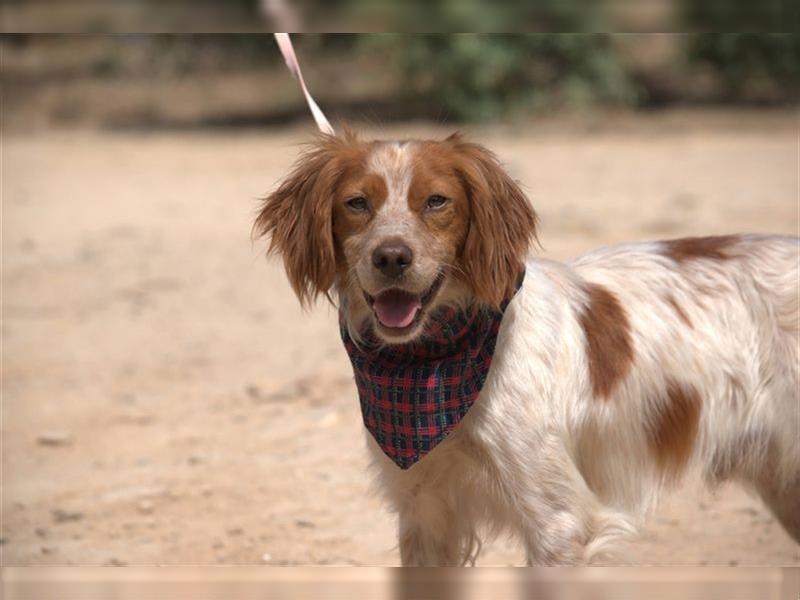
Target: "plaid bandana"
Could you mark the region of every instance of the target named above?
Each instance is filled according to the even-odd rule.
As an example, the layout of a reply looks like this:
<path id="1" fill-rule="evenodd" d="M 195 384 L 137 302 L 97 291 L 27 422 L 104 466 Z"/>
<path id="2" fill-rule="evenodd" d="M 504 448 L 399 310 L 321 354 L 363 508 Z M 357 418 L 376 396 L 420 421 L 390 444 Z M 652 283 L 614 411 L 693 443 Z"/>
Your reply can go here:
<path id="1" fill-rule="evenodd" d="M 358 346 L 350 337 L 340 311 L 340 333 L 354 370 L 364 424 L 384 452 L 402 469 L 407 469 L 424 456 L 456 428 L 478 397 L 489 372 L 502 316 L 512 297 L 504 301 L 499 312 L 485 307 L 474 307 L 464 312 L 448 307 L 438 310 L 432 317 L 424 337 L 409 344 L 397 345 L 384 345 L 368 334 Z M 524 272 L 517 285 L 517 292 L 522 284 Z"/>

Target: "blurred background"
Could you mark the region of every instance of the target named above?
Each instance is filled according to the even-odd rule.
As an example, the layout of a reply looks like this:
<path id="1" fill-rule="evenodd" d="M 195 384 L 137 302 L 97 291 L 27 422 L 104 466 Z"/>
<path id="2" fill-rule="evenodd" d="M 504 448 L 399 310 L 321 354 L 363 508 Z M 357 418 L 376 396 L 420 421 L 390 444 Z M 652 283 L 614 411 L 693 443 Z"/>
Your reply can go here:
<path id="1" fill-rule="evenodd" d="M 263 259 L 264 242 L 249 240 L 258 199 L 275 186 L 315 130 L 297 85 L 284 66 L 271 35 L 259 32 L 272 24 L 263 4 L 245 1 L 194 7 L 175 1 L 156 14 L 149 3 L 69 4 L 5 2 L 2 7 L 5 31 L 92 31 L 84 34 L 14 34 L 0 37 L 2 63 L 3 513 L 0 549 L 4 565 L 253 565 L 397 565 L 394 519 L 370 489 L 361 421 L 350 368 L 338 338 L 335 310 L 323 303 L 303 314 L 277 261 Z M 746 231 L 798 234 L 798 97 L 800 46 L 797 34 L 759 34 L 762 25 L 790 10 L 781 2 L 758 12 L 739 1 L 736 15 L 714 13 L 720 2 L 645 2 L 638 11 L 597 3 L 561 2 L 549 12 L 478 12 L 479 2 L 430 2 L 426 14 L 412 1 L 404 11 L 368 13 L 365 2 L 341 0 L 327 5 L 337 19 L 353 16 L 379 23 L 483 25 L 484 31 L 514 26 L 602 32 L 610 23 L 626 23 L 639 34 L 300 34 L 293 36 L 309 87 L 336 127 L 346 122 L 367 137 L 443 137 L 458 129 L 494 150 L 528 192 L 541 218 L 542 256 L 565 260 L 602 245 L 631 240 Z M 733 486 L 703 493 L 691 478 L 649 520 L 626 563 L 667 565 L 799 565 L 798 548 L 754 498 Z M 487 547 L 479 565 L 521 564 L 522 554 L 513 541 L 501 539 Z M 739 23 L 749 17 L 749 33 L 707 34 L 716 22 Z M 247 34 L 157 34 L 162 29 L 184 31 L 207 24 L 214 31 L 248 30 Z M 305 3 L 293 17 L 312 26 L 320 4 Z M 677 24 L 690 33 L 651 34 L 659 23 Z"/>
<path id="2" fill-rule="evenodd" d="M 386 122 L 422 118 L 444 123 L 477 122 L 530 118 L 558 112 L 603 109 L 647 111 L 677 107 L 783 107 L 796 105 L 800 88 L 800 36 L 792 34 L 730 33 L 676 34 L 486 34 L 482 35 L 312 34 L 295 36 L 296 46 L 316 97 L 334 118 Z M 296 88 L 286 84 L 286 72 L 270 34 L 122 34 L 42 35 L 20 34 L 3 38 L 4 117 L 6 127 L 67 126 L 89 124 L 109 128 L 174 128 L 282 125 L 307 119 L 307 110 Z M 568 25 L 580 29 L 587 14 L 564 15 Z M 696 0 L 696 19 L 702 23 L 701 1 Z"/>

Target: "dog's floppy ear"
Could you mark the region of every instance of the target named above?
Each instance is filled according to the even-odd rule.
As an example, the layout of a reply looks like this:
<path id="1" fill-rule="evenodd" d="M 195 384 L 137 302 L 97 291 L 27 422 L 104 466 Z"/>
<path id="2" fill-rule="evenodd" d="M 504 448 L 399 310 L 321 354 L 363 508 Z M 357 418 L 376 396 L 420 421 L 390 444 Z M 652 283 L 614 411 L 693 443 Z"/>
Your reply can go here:
<path id="1" fill-rule="evenodd" d="M 292 170 L 275 191 L 265 198 L 253 226 L 254 237 L 270 236 L 269 252 L 281 255 L 290 282 L 301 303 L 306 307 L 320 294 L 327 294 L 334 282 L 335 274 L 335 256 L 332 226 L 332 204 L 336 185 L 341 174 L 340 162 L 344 145 L 355 141 L 349 136 L 345 140 L 324 134 L 304 152 L 295 164 Z"/>
<path id="2" fill-rule="evenodd" d="M 457 170 L 465 186 L 470 204 L 470 220 L 468 232 L 461 256 L 462 268 L 478 299 L 496 308 L 514 292 L 526 255 L 536 238 L 537 217 L 527 198 L 519 186 L 507 173 L 493 153 L 480 145 L 466 142 L 457 134 L 448 138 L 446 142 L 452 144 L 457 158 Z"/>

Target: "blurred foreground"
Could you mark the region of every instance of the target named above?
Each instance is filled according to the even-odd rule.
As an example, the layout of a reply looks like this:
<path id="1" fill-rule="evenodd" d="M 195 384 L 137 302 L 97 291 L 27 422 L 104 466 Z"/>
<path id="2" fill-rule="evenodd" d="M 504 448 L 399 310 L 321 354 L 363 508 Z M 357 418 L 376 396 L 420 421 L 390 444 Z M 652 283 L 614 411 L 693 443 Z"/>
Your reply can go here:
<path id="1" fill-rule="evenodd" d="M 122 570 L 44 568 L 7 571 L 3 589 L 7 600 L 53 597 L 61 600 L 107 598 L 138 598 L 178 600 L 184 598 L 193 600 L 247 598 L 262 600 L 362 600 L 403 600 L 411 598 L 425 598 L 431 600 L 530 600 L 543 598 L 555 600 L 589 599 L 594 600 L 675 600 L 795 600 L 800 590 L 800 572 L 796 569 L 733 569 L 711 568 L 701 570 L 681 568 L 639 569 L 624 568 L 588 569 L 459 569 L 301 568 L 288 569 L 238 568 L 207 570 L 180 568 L 134 568 Z"/>

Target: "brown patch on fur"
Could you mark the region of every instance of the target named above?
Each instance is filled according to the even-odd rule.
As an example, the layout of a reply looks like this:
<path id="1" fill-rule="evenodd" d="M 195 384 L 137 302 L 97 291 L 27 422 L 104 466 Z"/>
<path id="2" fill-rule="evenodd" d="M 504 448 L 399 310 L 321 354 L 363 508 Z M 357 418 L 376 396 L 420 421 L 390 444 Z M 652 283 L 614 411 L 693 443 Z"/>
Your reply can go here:
<path id="1" fill-rule="evenodd" d="M 680 319 L 684 324 L 693 329 L 693 324 L 686 313 L 682 308 L 677 302 L 672 294 L 667 294 L 665 298 L 674 310 Z"/>
<path id="2" fill-rule="evenodd" d="M 661 407 L 652 427 L 650 443 L 659 470 L 671 479 L 677 478 L 683 471 L 691 455 L 698 430 L 701 407 L 701 399 L 697 389 L 670 381 L 667 382 L 666 401 Z"/>
<path id="3" fill-rule="evenodd" d="M 496 307 L 513 294 L 527 254 L 532 243 L 536 241 L 537 216 L 519 185 L 511 179 L 492 152 L 479 145 L 463 141 L 456 133 L 440 143 L 447 153 L 449 163 L 461 181 L 469 201 L 469 222 L 465 240 L 459 254 L 459 265 L 462 276 L 479 300 Z"/>
<path id="4" fill-rule="evenodd" d="M 386 200 L 388 193 L 387 185 L 382 176 L 372 173 L 355 173 L 351 176 L 343 178 L 339 192 L 333 201 L 333 230 L 337 272 L 342 281 L 348 277 L 349 266 L 344 251 L 344 244 L 351 236 L 357 233 L 367 226 L 375 212 L 381 207 Z M 355 213 L 346 206 L 347 201 L 358 196 L 362 196 L 368 199 L 370 209 L 363 213 Z"/>
<path id="5" fill-rule="evenodd" d="M 612 392 L 627 375 L 633 362 L 634 356 L 629 323 L 625 312 L 615 295 L 601 285 L 589 284 L 585 287 L 589 302 L 579 317 L 579 321 L 586 337 L 586 353 L 592 390 L 596 397 L 608 398 Z"/>
<path id="6" fill-rule="evenodd" d="M 341 137 L 322 135 L 300 156 L 291 172 L 275 191 L 265 198 L 253 227 L 255 237 L 270 236 L 269 253 L 281 253 L 290 283 L 302 304 L 307 305 L 320 294 L 327 294 L 334 282 L 336 274 L 336 255 L 333 232 L 333 202 L 343 178 L 353 175 L 363 168 L 369 144 L 361 142 L 351 133 L 347 132 Z"/>
<path id="7" fill-rule="evenodd" d="M 663 241 L 664 254 L 678 263 L 693 259 L 703 258 L 723 261 L 733 258 L 728 252 L 740 239 L 738 235 L 728 235 L 724 236 L 694 237 Z"/>
<path id="8" fill-rule="evenodd" d="M 462 181 L 455 170 L 458 158 L 456 153 L 447 142 L 423 142 L 417 151 L 414 161 L 413 173 L 408 192 L 408 205 L 412 212 L 418 215 L 426 230 L 435 240 L 428 249 L 442 262 L 451 265 L 455 264 L 464 246 L 469 228 L 470 216 L 470 202 Z M 433 195 L 440 195 L 449 201 L 441 208 L 434 210 L 427 209 L 427 201 Z"/>

